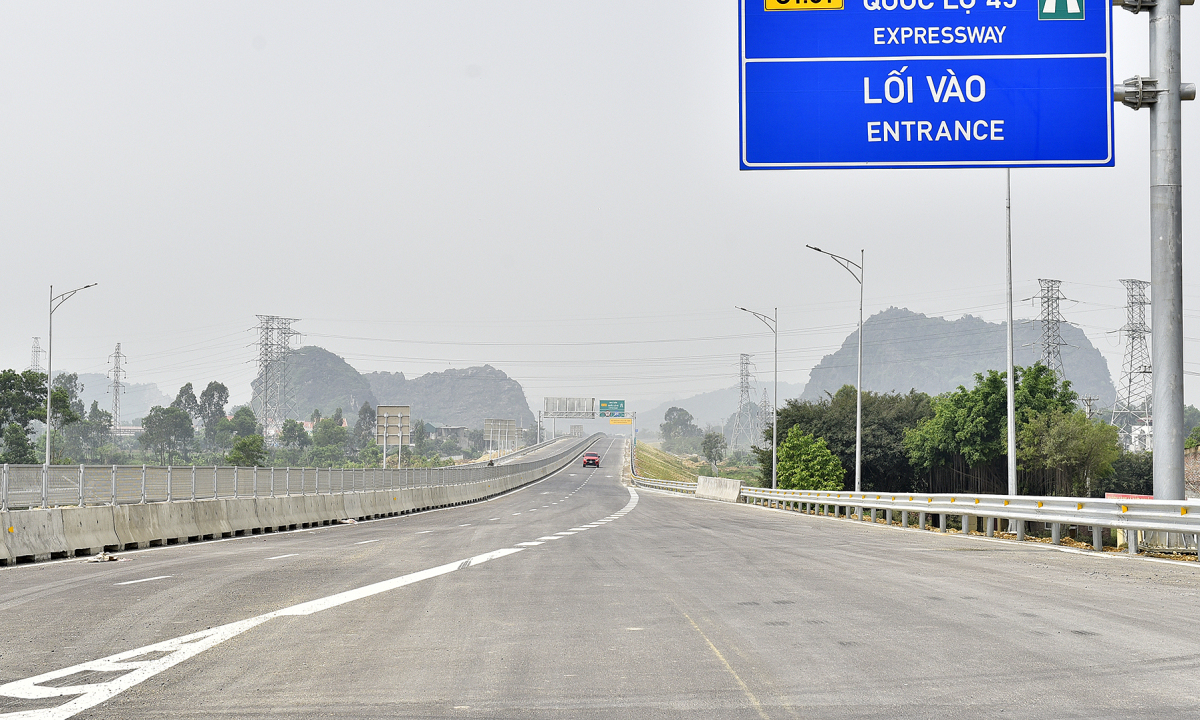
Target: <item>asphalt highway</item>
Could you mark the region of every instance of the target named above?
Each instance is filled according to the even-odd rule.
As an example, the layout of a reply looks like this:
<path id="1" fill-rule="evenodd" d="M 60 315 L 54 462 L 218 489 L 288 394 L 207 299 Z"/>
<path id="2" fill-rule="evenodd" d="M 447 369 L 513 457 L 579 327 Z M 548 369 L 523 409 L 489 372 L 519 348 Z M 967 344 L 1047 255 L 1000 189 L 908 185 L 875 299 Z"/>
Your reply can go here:
<path id="1" fill-rule="evenodd" d="M 603 455 L 599 470 L 573 465 L 537 484 L 488 502 L 378 521 L 123 553 L 119 562 L 64 561 L 0 568 L 0 720 L 67 718 L 696 718 L 1189 717 L 1200 714 L 1200 630 L 1188 612 L 1200 586 L 1198 567 L 911 531 L 630 489 L 621 483 L 622 440 L 605 438 L 593 447 Z"/>

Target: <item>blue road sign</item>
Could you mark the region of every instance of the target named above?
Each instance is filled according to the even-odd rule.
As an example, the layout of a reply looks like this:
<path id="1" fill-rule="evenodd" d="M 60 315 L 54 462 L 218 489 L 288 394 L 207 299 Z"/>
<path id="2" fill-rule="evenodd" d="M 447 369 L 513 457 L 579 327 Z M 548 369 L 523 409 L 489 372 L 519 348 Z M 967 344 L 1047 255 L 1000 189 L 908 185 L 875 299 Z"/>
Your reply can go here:
<path id="1" fill-rule="evenodd" d="M 1114 162 L 1110 0 L 740 0 L 741 169 L 912 167 L 1112 166 Z"/>

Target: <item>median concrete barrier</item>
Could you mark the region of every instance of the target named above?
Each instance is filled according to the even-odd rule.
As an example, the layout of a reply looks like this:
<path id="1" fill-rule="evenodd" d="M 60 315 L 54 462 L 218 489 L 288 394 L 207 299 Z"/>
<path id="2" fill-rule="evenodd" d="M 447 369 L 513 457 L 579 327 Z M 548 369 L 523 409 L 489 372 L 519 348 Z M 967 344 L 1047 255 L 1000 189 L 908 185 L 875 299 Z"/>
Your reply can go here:
<path id="1" fill-rule="evenodd" d="M 737 502 L 740 495 L 741 485 L 740 480 L 726 478 L 699 476 L 695 492 L 696 497 L 727 502 Z"/>
<path id="2" fill-rule="evenodd" d="M 262 521 L 258 518 L 257 505 L 254 498 L 243 498 L 239 499 L 226 499 L 215 501 L 224 504 L 224 515 L 234 535 L 257 534 L 262 531 Z"/>
<path id="3" fill-rule="evenodd" d="M 75 555 L 91 555 L 119 549 L 120 541 L 116 535 L 112 508 L 108 506 L 101 507 L 69 507 L 61 509 L 63 530 L 64 536 L 69 553 Z"/>
<path id="4" fill-rule="evenodd" d="M 7 555 L 15 562 L 29 562 L 68 557 L 69 550 L 65 537 L 61 512 L 53 509 L 14 510 L 3 514 L 5 544 L 7 549 Z"/>
<path id="5" fill-rule="evenodd" d="M 10 530 L 15 531 L 8 518 L 9 512 L 2 512 L 0 515 L 0 523 L 2 523 L 2 527 L 0 527 L 0 566 L 4 566 L 14 564 L 15 558 L 11 554 L 8 548 L 8 537 Z"/>
<path id="6" fill-rule="evenodd" d="M 113 509 L 114 528 L 122 549 L 135 549 L 162 544 L 162 514 L 156 511 L 153 504 L 114 505 Z"/>
<path id="7" fill-rule="evenodd" d="M 190 527 L 186 524 L 188 520 L 185 515 L 178 518 L 179 528 L 189 530 L 184 534 L 189 538 L 198 536 L 208 538 L 231 537 L 235 530 L 227 515 L 227 503 L 237 503 L 241 500 L 198 500 L 189 504 L 192 510 L 192 514 Z M 172 517 L 172 523 L 177 521 Z"/>
<path id="8" fill-rule="evenodd" d="M 343 493 L 342 498 L 346 517 L 357 520 L 363 519 L 365 514 L 361 503 L 359 493 Z"/>

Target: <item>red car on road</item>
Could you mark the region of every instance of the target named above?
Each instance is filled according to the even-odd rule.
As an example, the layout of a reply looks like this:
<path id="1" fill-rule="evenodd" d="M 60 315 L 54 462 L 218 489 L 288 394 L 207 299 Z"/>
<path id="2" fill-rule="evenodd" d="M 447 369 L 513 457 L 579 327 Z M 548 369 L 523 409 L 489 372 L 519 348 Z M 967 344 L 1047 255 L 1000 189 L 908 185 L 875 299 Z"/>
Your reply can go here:
<path id="1" fill-rule="evenodd" d="M 594 452 L 586 452 L 583 456 L 583 467 L 592 466 L 598 468 L 600 467 L 600 459 L 598 454 Z"/>

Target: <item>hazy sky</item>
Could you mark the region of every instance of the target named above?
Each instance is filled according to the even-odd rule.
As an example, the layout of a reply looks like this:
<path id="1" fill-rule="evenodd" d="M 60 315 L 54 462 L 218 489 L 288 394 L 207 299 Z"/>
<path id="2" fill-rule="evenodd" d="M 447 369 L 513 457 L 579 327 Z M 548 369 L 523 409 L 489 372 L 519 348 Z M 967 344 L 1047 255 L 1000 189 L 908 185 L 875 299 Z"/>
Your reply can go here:
<path id="1" fill-rule="evenodd" d="M 781 379 L 797 383 L 857 322 L 857 284 L 839 267 L 803 247 L 806 242 L 848 255 L 865 248 L 867 314 L 895 305 L 932 315 L 1004 317 L 1004 170 L 738 171 L 737 4 L 734 0 L 688 2 L 239 2 L 6 2 L 0 5 L 0 217 L 7 281 L 0 367 L 27 367 L 33 335 L 45 340 L 48 285 L 63 290 L 98 281 L 55 313 L 55 368 L 104 373 L 115 343 L 123 343 L 130 382 L 156 382 L 170 395 L 184 382 L 224 381 L 238 403 L 250 399 L 257 313 L 296 317 L 304 340 L 343 355 L 359 369 L 422 373 L 487 362 L 519 379 L 536 409 L 545 394 L 629 399 L 632 409 L 736 383 L 738 352 L 753 352 L 761 380 L 769 380 L 771 335 L 734 303 L 765 311 L 779 305 Z M 1012 172 L 1015 297 L 1034 296 L 1038 277 L 1063 280 L 1064 316 L 1082 326 L 1119 375 L 1122 348 L 1114 331 L 1124 323 L 1122 277 L 1148 278 L 1148 113 L 1117 107 L 1117 168 L 1023 169 Z M 1147 73 L 1147 18 L 1114 10 L 1116 78 Z M 1200 202 L 1188 182 L 1197 177 L 1200 103 L 1184 103 L 1184 237 L 1200 223 Z M 1184 22 L 1183 79 L 1200 82 L 1197 25 Z M 1185 315 L 1196 319 L 1198 253 L 1185 251 Z M 1187 370 L 1200 371 L 1200 336 L 1185 329 Z M 1200 405 L 1200 383 L 1189 375 L 1187 401 Z M 1019 302 L 1017 317 L 1032 317 L 1038 309 Z"/>

